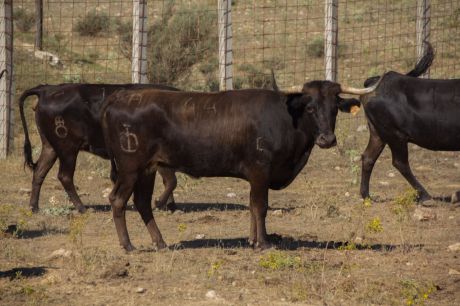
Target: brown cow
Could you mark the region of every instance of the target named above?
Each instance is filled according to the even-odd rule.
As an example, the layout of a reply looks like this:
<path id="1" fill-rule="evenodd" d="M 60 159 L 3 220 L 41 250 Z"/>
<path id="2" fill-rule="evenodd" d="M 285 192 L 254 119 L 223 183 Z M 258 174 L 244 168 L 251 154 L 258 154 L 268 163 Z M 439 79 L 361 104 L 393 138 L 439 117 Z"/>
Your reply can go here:
<path id="1" fill-rule="evenodd" d="M 249 239 L 250 243 L 262 249 L 269 247 L 265 225 L 265 221 L 268 205 L 268 188 L 278 190 L 288 186 L 305 165 L 315 143 L 323 149 L 336 145 L 334 130 L 338 110 L 348 111 L 352 105 L 359 105 L 359 101 L 353 99 L 345 100 L 339 97 L 340 93 L 364 94 L 372 92 L 378 85 L 365 89 L 346 88 L 336 83 L 325 81 L 314 81 L 305 84 L 301 92 L 288 93 L 259 89 L 253 89 L 211 93 L 158 91 L 147 89 L 121 91 L 109 97 L 102 111 L 102 124 L 108 152 L 116 164 L 119 174 L 109 198 L 112 206 L 114 220 L 120 243 L 126 250 L 133 250 L 126 227 L 125 212 L 127 200 L 133 192 L 138 210 L 157 248 L 162 248 L 166 245 L 156 224 L 150 207 L 144 204 L 149 202 L 156 169 L 163 167 L 182 172 L 195 177 L 234 177 L 247 180 L 251 186 L 250 197 L 251 222 Z"/>

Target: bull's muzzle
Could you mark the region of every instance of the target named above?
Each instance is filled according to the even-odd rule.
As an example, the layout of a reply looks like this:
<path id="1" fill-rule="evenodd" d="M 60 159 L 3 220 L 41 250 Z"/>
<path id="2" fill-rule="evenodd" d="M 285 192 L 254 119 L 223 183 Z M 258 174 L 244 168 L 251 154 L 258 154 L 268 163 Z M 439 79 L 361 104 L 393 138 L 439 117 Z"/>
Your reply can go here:
<path id="1" fill-rule="evenodd" d="M 316 139 L 315 143 L 321 148 L 330 148 L 337 145 L 336 136 L 333 134 L 320 134 Z"/>

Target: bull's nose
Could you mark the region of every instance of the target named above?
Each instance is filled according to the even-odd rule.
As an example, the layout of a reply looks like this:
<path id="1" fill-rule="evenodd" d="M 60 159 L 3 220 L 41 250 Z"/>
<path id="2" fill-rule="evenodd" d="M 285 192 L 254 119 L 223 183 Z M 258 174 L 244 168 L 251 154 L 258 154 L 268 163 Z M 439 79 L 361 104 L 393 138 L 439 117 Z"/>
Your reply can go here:
<path id="1" fill-rule="evenodd" d="M 334 134 L 321 134 L 317 137 L 316 142 L 316 143 L 319 147 L 324 148 L 329 148 L 334 146 L 337 144 L 336 137 Z"/>

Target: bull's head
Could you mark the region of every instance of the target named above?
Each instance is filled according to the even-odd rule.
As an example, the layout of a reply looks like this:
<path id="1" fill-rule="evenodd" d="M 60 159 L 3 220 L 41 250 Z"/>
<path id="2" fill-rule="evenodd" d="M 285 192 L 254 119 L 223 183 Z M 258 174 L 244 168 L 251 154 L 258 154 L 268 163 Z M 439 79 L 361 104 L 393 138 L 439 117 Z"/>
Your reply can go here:
<path id="1" fill-rule="evenodd" d="M 363 89 L 359 89 L 340 85 L 340 84 L 328 81 L 313 81 L 305 84 L 300 93 L 294 93 L 288 94 L 288 109 L 294 119 L 295 124 L 301 129 L 313 134 L 315 138 L 315 143 L 322 148 L 329 148 L 336 145 L 336 137 L 334 133 L 337 114 L 339 110 L 343 112 L 350 112 L 351 106 L 359 106 L 360 102 L 355 98 L 347 99 L 338 96 L 342 93 L 344 94 L 363 95 L 368 94 L 374 91 L 380 83 L 380 81 L 371 87 Z"/>

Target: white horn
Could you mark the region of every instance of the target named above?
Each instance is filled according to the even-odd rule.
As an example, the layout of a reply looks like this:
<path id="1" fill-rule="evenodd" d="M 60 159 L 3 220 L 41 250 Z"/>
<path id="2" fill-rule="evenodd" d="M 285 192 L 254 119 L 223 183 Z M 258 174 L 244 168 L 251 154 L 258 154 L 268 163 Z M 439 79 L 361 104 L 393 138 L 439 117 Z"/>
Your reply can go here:
<path id="1" fill-rule="evenodd" d="M 373 86 L 366 88 L 358 88 L 350 87 L 343 85 L 341 85 L 341 93 L 359 95 L 363 95 L 368 94 L 376 90 L 383 78 L 385 74 L 385 72 L 380 78 Z"/>

